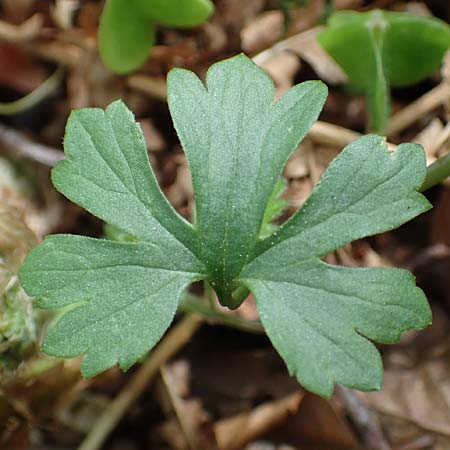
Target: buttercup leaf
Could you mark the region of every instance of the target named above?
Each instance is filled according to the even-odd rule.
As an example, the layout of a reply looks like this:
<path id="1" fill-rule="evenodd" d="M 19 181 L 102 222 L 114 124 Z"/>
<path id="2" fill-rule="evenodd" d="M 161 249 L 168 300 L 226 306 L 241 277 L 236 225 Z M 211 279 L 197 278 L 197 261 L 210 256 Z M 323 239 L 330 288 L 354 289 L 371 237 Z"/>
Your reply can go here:
<path id="1" fill-rule="evenodd" d="M 274 103 L 274 87 L 268 76 L 243 54 L 212 66 L 208 73 L 205 86 L 193 73 L 178 68 L 169 75 L 169 107 L 190 166 L 195 193 L 195 224 L 189 224 L 173 210 L 158 186 L 147 157 L 142 133 L 124 104 L 116 101 L 104 111 L 95 108 L 76 111 L 70 117 L 64 144 L 68 160 L 58 163 L 52 174 L 54 184 L 63 194 L 108 223 L 113 235 L 118 231 L 127 237 L 120 242 L 67 235 L 50 236 L 29 254 L 19 274 L 26 292 L 36 297 L 39 307 L 61 310 L 60 318 L 49 331 L 43 350 L 61 358 L 84 355 L 82 370 L 89 377 L 117 363 L 125 370 L 156 343 L 173 319 L 182 290 L 194 281 L 208 280 L 224 305 L 234 309 L 243 301 L 242 293 L 253 291 L 266 332 L 292 372 L 305 387 L 321 395 L 331 395 L 335 382 L 365 390 L 380 388 L 382 374 L 381 358 L 369 339 L 383 343 L 396 342 L 404 330 L 424 328 L 430 321 L 430 311 L 422 291 L 415 286 L 413 275 L 398 269 L 356 269 L 326 265 L 321 258 L 347 242 L 395 228 L 431 207 L 418 191 L 425 176 L 425 156 L 421 146 L 406 143 L 390 154 L 382 137 L 370 135 L 353 142 L 335 159 L 304 206 L 281 227 L 263 233 L 264 226 L 281 211 L 283 204 L 275 200 L 282 189 L 280 178 L 283 167 L 320 112 L 327 93 L 324 84 L 314 81 L 301 83 Z"/>

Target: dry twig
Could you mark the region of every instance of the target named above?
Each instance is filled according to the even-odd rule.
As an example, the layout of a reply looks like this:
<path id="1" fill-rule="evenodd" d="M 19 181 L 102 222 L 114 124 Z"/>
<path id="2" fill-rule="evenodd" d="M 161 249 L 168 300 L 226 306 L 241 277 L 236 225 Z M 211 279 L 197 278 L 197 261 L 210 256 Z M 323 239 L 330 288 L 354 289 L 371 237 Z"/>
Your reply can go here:
<path id="1" fill-rule="evenodd" d="M 167 99 L 167 85 L 165 80 L 161 78 L 157 77 L 152 77 L 145 75 L 140 74 L 136 74 L 128 77 L 126 83 L 129 87 L 145 94 L 151 97 L 159 100 L 166 101 Z"/>
<path id="2" fill-rule="evenodd" d="M 336 389 L 337 394 L 358 431 L 365 447 L 371 450 L 392 450 L 392 448 L 387 441 L 382 430 L 381 426 L 375 413 L 369 410 L 363 403 L 354 393 L 351 389 L 338 385 Z"/>
<path id="3" fill-rule="evenodd" d="M 11 43 L 18 43 L 29 42 L 33 40 L 40 32 L 42 28 L 43 21 L 43 17 L 39 14 L 35 14 L 24 22 L 18 25 L 14 25 L 10 23 L 4 21 L 0 21 L 0 41 L 3 41 Z"/>
<path id="4" fill-rule="evenodd" d="M 203 320 L 200 316 L 194 315 L 189 315 L 173 328 L 169 332 L 151 354 L 148 359 L 139 369 L 122 391 L 110 404 L 99 418 L 79 448 L 79 450 L 96 450 L 100 449 L 108 436 L 119 422 L 123 416 L 157 373 L 160 367 L 178 352 L 191 338 L 200 326 Z"/>
<path id="5" fill-rule="evenodd" d="M 441 83 L 404 108 L 390 118 L 387 131 L 389 137 L 402 131 L 430 112 L 446 102 L 450 94 L 450 88 L 447 83 Z"/>
<path id="6" fill-rule="evenodd" d="M 51 168 L 60 160 L 65 158 L 64 154 L 60 151 L 51 147 L 37 143 L 31 140 L 23 134 L 8 127 L 0 123 L 0 147 L 4 150 L 40 163 Z"/>

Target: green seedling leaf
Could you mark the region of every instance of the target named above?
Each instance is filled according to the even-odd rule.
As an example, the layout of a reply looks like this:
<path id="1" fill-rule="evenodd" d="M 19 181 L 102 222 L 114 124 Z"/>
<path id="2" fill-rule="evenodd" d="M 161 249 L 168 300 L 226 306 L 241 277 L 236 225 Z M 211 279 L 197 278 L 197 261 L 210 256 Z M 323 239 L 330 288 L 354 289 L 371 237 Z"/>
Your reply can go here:
<path id="1" fill-rule="evenodd" d="M 450 28 L 446 23 L 434 18 L 418 16 L 410 14 L 375 10 L 367 13 L 348 11 L 337 12 L 331 16 L 327 29 L 317 35 L 319 42 L 344 70 L 348 76 L 352 87 L 368 95 L 371 120 L 370 127 L 384 134 L 390 107 L 389 86 L 398 87 L 408 86 L 422 80 L 438 69 L 442 61 L 443 56 L 450 46 Z"/>
<path id="2" fill-rule="evenodd" d="M 106 239 L 118 242 L 136 242 L 137 240 L 135 237 L 127 233 L 115 226 L 107 223 L 104 226 L 104 236 Z"/>
<path id="3" fill-rule="evenodd" d="M 411 85 L 422 80 L 440 68 L 443 57 L 450 46 L 450 28 L 447 23 L 431 17 L 425 17 L 393 12 L 386 12 L 385 14 L 389 23 L 384 32 L 383 57 L 385 73 L 389 84 L 394 87 L 402 87 Z"/>
<path id="4" fill-rule="evenodd" d="M 264 238 L 271 234 L 279 228 L 274 222 L 274 221 L 280 217 L 283 211 L 288 205 L 288 201 L 280 198 L 284 192 L 286 188 L 286 183 L 284 179 L 280 179 L 275 186 L 274 190 L 268 200 L 266 207 L 260 231 L 260 237 Z"/>
<path id="5" fill-rule="evenodd" d="M 186 27 L 190 27 L 202 24 L 211 16 L 214 10 L 214 4 L 209 0 L 132 0 L 138 5 L 142 12 L 146 14 L 150 18 L 159 23 L 170 26 Z"/>
<path id="6" fill-rule="evenodd" d="M 345 243 L 399 226 L 431 207 L 417 191 L 425 175 L 425 157 L 422 147 L 412 144 L 400 145 L 394 154 L 388 152 L 383 138 L 369 135 L 354 142 L 336 158 L 303 208 L 277 230 L 261 237 L 262 226 L 282 209 L 274 200 L 282 189 L 279 181 L 284 165 L 318 115 L 326 96 L 326 86 L 313 80 L 296 86 L 274 103 L 274 86 L 268 76 L 248 58 L 242 55 L 213 65 L 206 76 L 206 87 L 193 73 L 178 68 L 170 73 L 168 82 L 169 104 L 174 122 L 190 166 L 195 193 L 196 221 L 191 225 L 174 211 L 161 192 L 148 161 L 143 134 L 123 103 L 115 102 L 105 110 L 85 108 L 70 115 L 64 147 L 69 160 L 58 163 L 52 174 L 54 184 L 63 194 L 109 224 L 136 238 L 125 243 L 67 235 L 50 236 L 29 254 L 19 275 L 26 292 L 36 297 L 39 307 L 63 311 L 44 342 L 44 351 L 63 358 L 84 354 L 82 372 L 89 377 L 117 363 L 125 370 L 156 343 L 171 322 L 183 289 L 194 281 L 206 280 L 216 291 L 222 304 L 235 309 L 250 289 L 255 295 L 261 318 L 269 337 L 301 384 L 317 394 L 330 395 L 336 382 L 368 391 L 381 386 L 381 360 L 370 339 L 384 343 L 397 341 L 402 331 L 421 328 L 430 323 L 430 311 L 422 291 L 416 287 L 411 273 L 395 269 L 354 269 L 326 265 L 321 258 Z"/>
<path id="7" fill-rule="evenodd" d="M 100 54 L 105 64 L 116 73 L 125 74 L 133 71 L 140 67 L 147 59 L 154 44 L 156 31 L 155 22 L 171 26 L 188 27 L 198 25 L 206 21 L 214 11 L 214 6 L 210 0 L 107 0 L 101 16 L 99 30 L 99 46 Z"/>
<path id="8" fill-rule="evenodd" d="M 101 56 L 105 64 L 112 70 L 117 73 L 122 74 L 128 73 L 139 67 L 145 62 L 149 55 L 155 39 L 155 28 L 154 21 L 145 16 L 133 2 L 129 0 L 107 0 L 103 11 L 101 17 L 99 28 L 99 47 Z"/>

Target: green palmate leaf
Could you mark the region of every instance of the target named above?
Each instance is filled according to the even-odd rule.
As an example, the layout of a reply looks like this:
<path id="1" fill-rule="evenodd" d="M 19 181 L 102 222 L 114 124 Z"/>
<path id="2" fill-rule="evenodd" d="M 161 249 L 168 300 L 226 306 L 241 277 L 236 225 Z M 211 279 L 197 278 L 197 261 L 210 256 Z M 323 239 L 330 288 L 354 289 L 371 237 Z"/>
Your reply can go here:
<path id="1" fill-rule="evenodd" d="M 320 258 L 347 242 L 396 227 L 429 208 L 427 201 L 416 191 L 424 179 L 425 159 L 422 147 L 405 143 L 391 155 L 381 137 L 369 136 L 355 141 L 336 158 L 303 208 L 277 230 L 263 234 L 264 225 L 282 209 L 275 200 L 282 188 L 279 181 L 285 162 L 318 115 L 327 93 L 321 82 L 306 82 L 294 87 L 274 104 L 274 87 L 267 75 L 243 55 L 215 64 L 208 73 L 206 86 L 190 71 L 172 70 L 168 84 L 170 109 L 190 166 L 195 191 L 196 223 L 191 226 L 174 211 L 160 191 L 147 158 L 143 136 L 131 114 L 121 102 L 113 103 L 107 110 L 85 109 L 71 114 L 64 145 L 69 160 L 59 163 L 53 172 L 53 183 L 62 193 L 108 223 L 113 236 L 118 228 L 128 235 L 124 243 L 67 235 L 51 236 L 30 253 L 19 275 L 28 294 L 37 296 L 39 307 L 62 310 L 60 318 L 49 332 L 43 349 L 52 355 L 68 357 L 84 354 L 83 373 L 90 376 L 117 363 L 126 369 L 156 343 L 173 318 L 182 290 L 193 281 L 206 280 L 214 287 L 224 305 L 237 308 L 248 288 L 254 293 L 263 324 L 269 336 L 291 370 L 305 387 L 319 394 L 330 395 L 335 382 L 367 390 L 379 387 L 381 380 L 381 360 L 369 338 L 383 343 L 396 341 L 403 330 L 423 328 L 431 321 L 427 302 L 409 272 L 393 269 L 356 269 L 328 266 Z"/>
<path id="2" fill-rule="evenodd" d="M 150 18 L 162 24 L 171 26 L 188 27 L 195 26 L 203 23 L 210 17 L 214 10 L 214 4 L 209 0 L 132 0 L 138 5 L 141 10 Z"/>
<path id="3" fill-rule="evenodd" d="M 101 17 L 99 29 L 99 43 L 100 53 L 105 64 L 114 71 L 121 74 L 131 72 L 143 64 L 148 57 L 155 39 L 155 28 L 154 21 L 142 14 L 138 7 L 128 0 L 107 0 Z"/>
<path id="4" fill-rule="evenodd" d="M 410 85 L 422 80 L 439 68 L 444 54 L 450 46 L 450 27 L 445 23 L 436 19 L 409 14 L 376 10 L 366 13 L 359 13 L 351 11 L 339 11 L 330 18 L 327 29 L 318 35 L 319 42 L 344 70 L 348 76 L 351 84 L 356 89 L 367 93 L 371 117 L 371 128 L 384 133 L 390 106 L 389 86 L 401 87 Z"/>

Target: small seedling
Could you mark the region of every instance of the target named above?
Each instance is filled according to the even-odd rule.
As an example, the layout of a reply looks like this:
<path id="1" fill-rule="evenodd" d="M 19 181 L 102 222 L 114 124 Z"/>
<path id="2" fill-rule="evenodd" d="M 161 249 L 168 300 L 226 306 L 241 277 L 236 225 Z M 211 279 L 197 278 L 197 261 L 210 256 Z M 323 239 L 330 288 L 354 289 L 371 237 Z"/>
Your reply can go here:
<path id="1" fill-rule="evenodd" d="M 405 87 L 423 80 L 440 67 L 444 55 L 450 46 L 450 27 L 444 22 L 434 18 L 402 13 L 375 10 L 367 13 L 348 11 L 335 12 L 329 20 L 327 29 L 317 35 L 319 42 L 348 75 L 350 84 L 354 89 L 366 93 L 369 103 L 370 121 L 369 128 L 382 134 L 386 132 L 387 121 L 390 110 L 390 87 Z"/>
<path id="2" fill-rule="evenodd" d="M 206 21 L 214 11 L 214 7 L 210 0 L 107 0 L 100 19 L 99 36 L 99 47 L 101 56 L 106 65 L 112 70 L 121 74 L 130 72 L 141 66 L 148 57 L 155 40 L 156 24 L 178 27 L 193 27 Z"/>
<path id="3" fill-rule="evenodd" d="M 316 394 L 330 396 L 335 382 L 363 390 L 379 389 L 382 378 L 382 363 L 379 353 L 369 339 L 386 344 L 398 341 L 403 330 L 426 328 L 431 319 L 429 305 L 409 272 L 401 269 L 336 267 L 325 263 L 321 258 L 350 241 L 393 229 L 430 208 L 426 199 L 417 192 L 425 176 L 425 154 L 420 145 L 403 144 L 390 154 L 383 138 L 373 135 L 362 137 L 346 147 L 330 166 L 303 207 L 277 230 L 260 230 L 269 204 L 280 189 L 279 180 L 286 161 L 317 118 L 327 95 L 325 84 L 313 80 L 295 86 L 275 103 L 272 79 L 243 54 L 211 66 L 204 86 L 195 73 L 175 68 L 168 76 L 169 107 L 190 166 L 195 193 L 196 221 L 192 225 L 175 212 L 162 193 L 149 163 L 143 135 L 133 116 L 120 100 L 105 109 L 83 109 L 71 113 L 64 142 L 67 160 L 59 163 L 52 171 L 53 184 L 61 193 L 93 214 L 138 239 L 127 243 L 70 235 L 51 235 L 30 253 L 20 271 L 21 283 L 41 308 L 63 311 L 49 331 L 42 349 L 50 355 L 68 358 L 83 354 L 82 373 L 90 378 L 117 363 L 125 370 L 155 345 L 173 320 L 183 290 L 193 282 L 207 279 L 223 305 L 235 309 L 252 291 L 263 324 L 271 341 L 301 384 Z"/>

